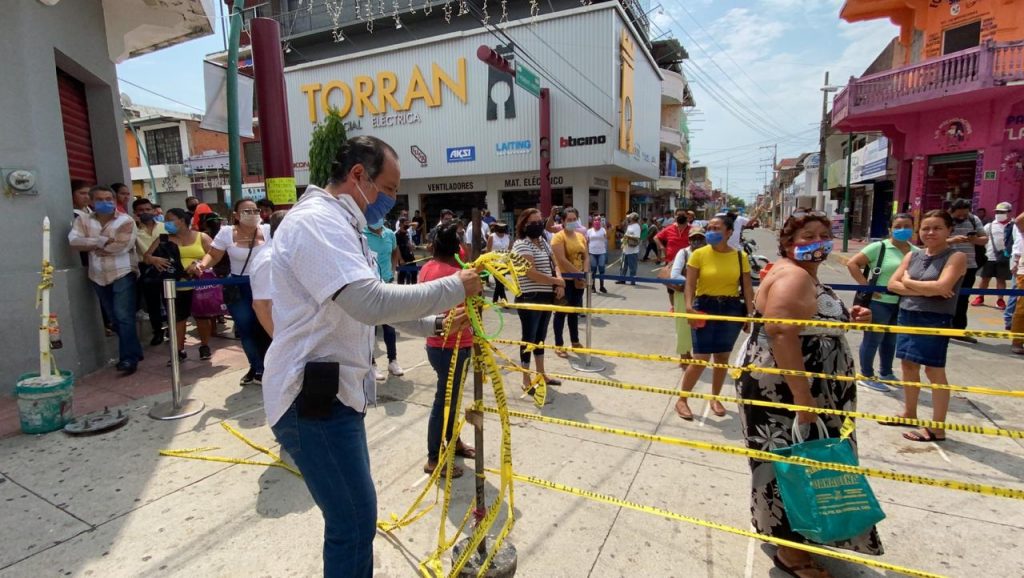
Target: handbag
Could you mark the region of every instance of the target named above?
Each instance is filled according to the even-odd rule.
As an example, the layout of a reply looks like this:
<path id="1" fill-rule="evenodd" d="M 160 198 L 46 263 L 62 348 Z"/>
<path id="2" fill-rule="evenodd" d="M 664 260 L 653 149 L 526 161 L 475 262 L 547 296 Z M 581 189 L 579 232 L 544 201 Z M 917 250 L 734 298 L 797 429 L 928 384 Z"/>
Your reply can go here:
<path id="1" fill-rule="evenodd" d="M 194 318 L 209 318 L 218 317 L 226 314 L 226 308 L 223 295 L 223 286 L 211 284 L 194 287 L 193 292 L 191 306 L 191 312 Z M 210 280 L 219 278 L 211 271 L 206 271 L 198 278 L 202 280 Z"/>
<path id="2" fill-rule="evenodd" d="M 869 530 L 885 516 L 864 475 L 778 462 L 773 462 L 778 487 L 790 526 L 796 532 L 817 543 L 826 544 L 851 539 Z M 817 461 L 855 466 L 860 465 L 849 437 L 828 438 L 824 424 L 820 419 L 816 421 L 820 439 L 804 441 L 798 422 L 794 417 L 793 434 L 794 445 L 771 451 L 780 456 L 805 458 Z"/>
<path id="3" fill-rule="evenodd" d="M 153 252 L 152 256 L 167 259 L 170 263 L 170 267 L 162 272 L 154 266 L 147 266 L 143 268 L 142 279 L 143 283 L 160 283 L 167 279 L 173 279 L 179 281 L 185 278 L 185 270 L 182 264 L 178 245 L 169 240 L 169 235 L 163 234 L 158 236 L 159 242 L 157 247 Z"/>
<path id="4" fill-rule="evenodd" d="M 241 287 L 237 284 L 229 284 L 223 286 L 222 295 L 223 293 L 223 301 L 225 305 L 231 305 L 242 299 L 242 292 Z M 239 276 L 244 276 L 248 263 L 250 260 L 255 244 L 255 237 L 250 243 L 250 247 L 242 269 Z"/>
<path id="5" fill-rule="evenodd" d="M 885 241 L 878 241 L 880 244 L 880 250 L 874 268 L 870 269 L 866 264 L 863 273 L 867 280 L 867 286 L 872 287 L 876 285 L 881 275 L 882 271 L 881 267 L 884 260 L 886 249 Z M 870 291 L 860 291 L 856 293 L 853 303 L 856 306 L 869 307 L 874 293 Z"/>

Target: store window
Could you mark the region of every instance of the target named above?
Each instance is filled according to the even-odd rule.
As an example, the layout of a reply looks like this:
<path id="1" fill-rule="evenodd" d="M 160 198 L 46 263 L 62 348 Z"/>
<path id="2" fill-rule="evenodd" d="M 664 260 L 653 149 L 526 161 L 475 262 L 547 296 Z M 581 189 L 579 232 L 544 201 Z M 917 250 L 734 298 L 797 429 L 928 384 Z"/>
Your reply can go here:
<path id="1" fill-rule="evenodd" d="M 147 130 L 145 132 L 146 150 L 148 163 L 152 165 L 159 165 L 182 164 L 183 160 L 179 128 L 175 126 L 166 128 Z"/>
<path id="2" fill-rule="evenodd" d="M 264 172 L 263 168 L 262 149 L 262 145 L 260 141 L 242 143 L 245 160 L 247 176 L 263 176 Z"/>
<path id="3" fill-rule="evenodd" d="M 981 21 L 971 23 L 944 31 L 943 46 L 943 55 L 945 55 L 975 47 L 980 44 Z"/>

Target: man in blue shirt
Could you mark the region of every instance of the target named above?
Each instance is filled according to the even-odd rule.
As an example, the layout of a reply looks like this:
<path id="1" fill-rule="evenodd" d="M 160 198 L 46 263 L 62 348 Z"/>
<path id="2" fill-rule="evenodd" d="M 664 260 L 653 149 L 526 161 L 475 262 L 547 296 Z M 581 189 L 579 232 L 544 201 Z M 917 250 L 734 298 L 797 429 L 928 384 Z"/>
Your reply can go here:
<path id="1" fill-rule="evenodd" d="M 386 228 L 382 219 L 375 223 L 369 223 L 364 231 L 370 251 L 374 253 L 381 279 L 385 284 L 394 282 L 397 264 L 401 261 L 396 234 L 393 230 Z M 395 329 L 390 325 L 381 325 L 388 358 L 388 370 L 390 374 L 397 376 L 404 376 L 404 371 L 397 362 L 397 335 Z M 376 381 L 383 381 L 387 379 L 386 375 L 373 364 Z"/>

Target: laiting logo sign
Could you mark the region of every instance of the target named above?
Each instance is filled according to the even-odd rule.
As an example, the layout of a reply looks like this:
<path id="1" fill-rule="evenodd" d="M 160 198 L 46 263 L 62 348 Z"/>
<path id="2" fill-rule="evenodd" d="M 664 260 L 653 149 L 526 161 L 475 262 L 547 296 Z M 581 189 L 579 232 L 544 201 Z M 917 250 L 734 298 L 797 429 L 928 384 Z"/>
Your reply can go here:
<path id="1" fill-rule="evenodd" d="M 468 146 L 464 147 L 446 148 L 447 163 L 468 162 L 475 161 L 475 146 Z"/>
<path id="2" fill-rule="evenodd" d="M 500 156 L 516 154 L 526 154 L 530 152 L 532 147 L 532 144 L 530 140 L 519 140 L 515 141 L 507 141 L 495 144 L 495 153 Z"/>
<path id="3" fill-rule="evenodd" d="M 560 148 L 572 147 L 588 146 L 606 143 L 606 136 L 602 135 L 597 136 L 581 137 L 560 137 Z"/>

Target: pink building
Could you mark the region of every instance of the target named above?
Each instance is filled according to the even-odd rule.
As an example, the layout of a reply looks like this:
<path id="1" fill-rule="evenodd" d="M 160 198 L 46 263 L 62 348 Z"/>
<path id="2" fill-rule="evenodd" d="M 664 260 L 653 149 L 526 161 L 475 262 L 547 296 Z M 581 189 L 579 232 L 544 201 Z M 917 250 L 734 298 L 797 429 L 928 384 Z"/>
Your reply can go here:
<path id="1" fill-rule="evenodd" d="M 1019 212 L 1024 206 L 1024 80 L 1024 0 L 937 1 L 933 0 L 848 0 L 842 9 L 841 17 L 849 22 L 886 17 L 901 27 L 899 37 L 891 48 L 892 68 L 850 80 L 846 88 L 835 97 L 832 113 L 832 125 L 842 132 L 882 131 L 891 142 L 893 157 L 900 163 L 894 198 L 915 213 L 943 207 L 956 198 L 971 198 L 975 206 L 992 210 L 996 203 L 1009 200 Z"/>

